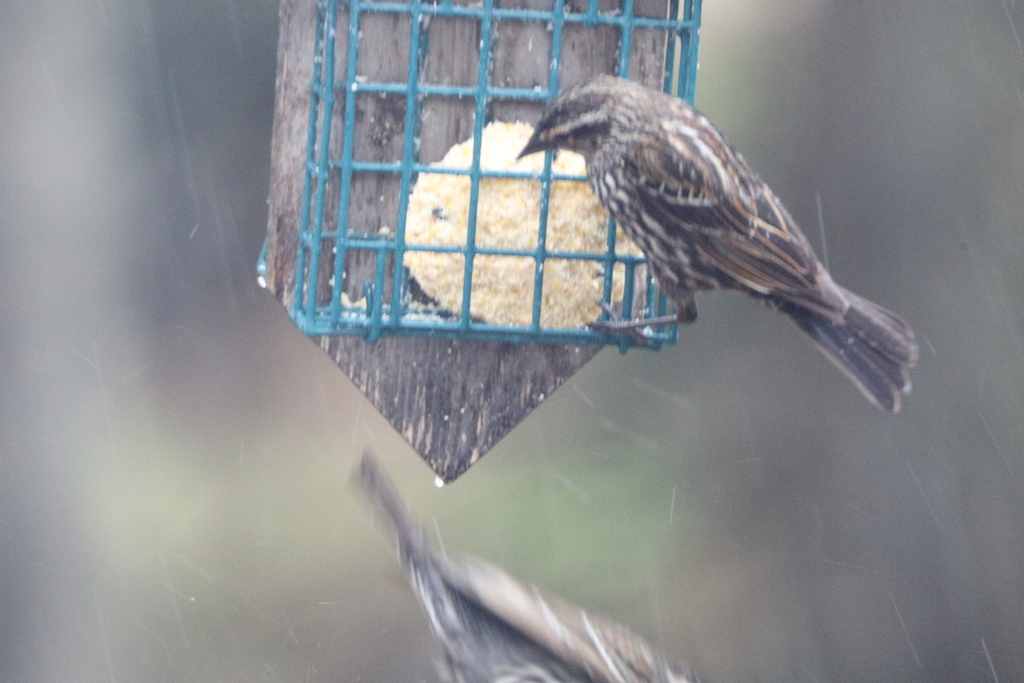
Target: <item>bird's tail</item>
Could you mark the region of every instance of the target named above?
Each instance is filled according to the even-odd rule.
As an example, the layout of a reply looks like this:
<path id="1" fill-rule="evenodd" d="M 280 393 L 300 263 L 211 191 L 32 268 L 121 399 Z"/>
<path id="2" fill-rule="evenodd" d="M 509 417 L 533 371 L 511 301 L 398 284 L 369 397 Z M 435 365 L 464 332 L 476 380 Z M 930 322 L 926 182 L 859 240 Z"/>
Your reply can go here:
<path id="1" fill-rule="evenodd" d="M 375 510 L 381 514 L 396 536 L 403 562 L 409 564 L 434 555 L 434 549 L 426 539 L 422 527 L 413 520 L 405 505 L 399 498 L 387 476 L 383 472 L 372 454 L 366 450 L 359 465 L 353 473 L 352 482 L 364 494 Z"/>
<path id="2" fill-rule="evenodd" d="M 791 304 L 781 306 L 811 338 L 824 355 L 845 373 L 873 404 L 889 412 L 899 412 L 902 395 L 910 393 L 911 385 L 908 370 L 918 361 L 918 349 L 912 329 L 894 313 L 843 288 L 843 293 L 851 304 L 841 320 L 833 320 L 820 313 Z"/>

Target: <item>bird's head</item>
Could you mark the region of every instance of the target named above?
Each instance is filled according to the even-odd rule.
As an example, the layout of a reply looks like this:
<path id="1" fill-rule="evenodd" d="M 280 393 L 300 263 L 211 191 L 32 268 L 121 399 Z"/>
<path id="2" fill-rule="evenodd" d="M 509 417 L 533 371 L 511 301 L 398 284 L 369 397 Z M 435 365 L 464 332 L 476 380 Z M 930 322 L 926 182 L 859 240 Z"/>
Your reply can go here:
<path id="1" fill-rule="evenodd" d="M 623 113 L 622 102 L 643 87 L 625 80 L 609 76 L 601 76 L 592 81 L 571 87 L 556 98 L 542 116 L 527 144 L 519 154 L 519 158 L 538 152 L 560 148 L 576 152 L 588 159 L 615 133 Z"/>

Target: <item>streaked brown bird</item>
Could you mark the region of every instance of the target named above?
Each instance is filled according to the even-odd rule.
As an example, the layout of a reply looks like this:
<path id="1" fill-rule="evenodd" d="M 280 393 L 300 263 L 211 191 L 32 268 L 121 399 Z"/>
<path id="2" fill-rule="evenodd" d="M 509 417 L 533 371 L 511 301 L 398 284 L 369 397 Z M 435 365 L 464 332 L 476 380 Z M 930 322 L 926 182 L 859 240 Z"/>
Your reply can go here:
<path id="1" fill-rule="evenodd" d="M 618 78 L 603 76 L 565 91 L 549 106 L 520 156 L 562 148 L 585 156 L 588 178 L 601 203 L 645 255 L 659 286 L 677 308 L 679 323 L 693 322 L 697 316 L 694 292 L 721 289 L 741 291 L 790 316 L 826 356 L 848 376 L 874 405 L 895 413 L 911 387 L 908 371 L 919 357 L 912 329 L 892 312 L 837 285 L 815 255 L 805 236 L 775 194 L 707 118 L 678 98 Z M 616 321 L 602 324 L 610 329 L 626 329 L 647 323 Z"/>
<path id="2" fill-rule="evenodd" d="M 366 452 L 352 479 L 396 533 L 401 559 L 410 572 L 413 587 L 422 602 L 434 634 L 445 650 L 439 673 L 450 683 L 698 683 L 696 676 L 653 650 L 646 642 L 623 627 L 613 624 L 557 599 L 543 595 L 534 587 L 526 587 L 499 569 L 475 559 L 453 560 L 429 543 L 424 532 L 412 519 L 373 457 Z"/>

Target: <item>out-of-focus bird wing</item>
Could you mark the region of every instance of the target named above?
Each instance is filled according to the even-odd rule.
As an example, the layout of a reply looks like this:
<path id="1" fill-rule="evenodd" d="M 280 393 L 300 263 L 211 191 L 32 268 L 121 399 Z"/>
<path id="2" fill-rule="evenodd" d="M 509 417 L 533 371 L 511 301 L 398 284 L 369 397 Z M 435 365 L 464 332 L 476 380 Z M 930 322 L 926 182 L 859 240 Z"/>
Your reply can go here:
<path id="1" fill-rule="evenodd" d="M 436 634 L 444 640 L 447 648 L 479 645 L 474 637 L 462 638 L 463 642 L 456 642 L 455 634 L 468 628 L 507 628 L 533 643 L 541 653 L 558 659 L 590 676 L 596 683 L 623 683 L 623 679 L 606 676 L 604 662 L 586 638 L 581 638 L 573 629 L 561 626 L 558 618 L 545 609 L 546 602 L 533 590 L 528 589 L 496 567 L 477 561 L 454 561 L 429 544 L 421 527 L 415 523 L 371 454 L 365 453 L 352 481 L 363 491 L 396 533 L 402 558 L 412 572 L 417 591 Z M 475 612 L 491 623 L 465 623 L 466 603 L 476 606 Z M 479 656 L 486 661 L 485 652 Z"/>
<path id="2" fill-rule="evenodd" d="M 552 607 L 552 602 L 543 598 L 535 588 L 528 588 L 495 567 L 475 560 L 449 575 L 456 589 L 534 643 L 542 650 L 585 672 L 596 681 L 604 683 L 622 683 L 625 679 L 610 675 L 605 662 L 588 638 L 582 636 L 556 613 L 560 606 Z"/>
<path id="3" fill-rule="evenodd" d="M 536 587 L 526 587 L 492 565 L 473 560 L 463 565 L 465 571 L 457 571 L 450 575 L 457 580 L 459 590 L 540 647 L 572 667 L 585 671 L 593 681 L 601 683 L 643 683 L 659 680 L 659 671 L 671 671 L 680 683 L 689 680 L 684 670 L 674 667 L 651 649 L 645 641 L 624 627 L 614 624 L 554 597 L 544 596 Z"/>
<path id="4" fill-rule="evenodd" d="M 443 640 L 454 668 L 454 680 L 463 680 L 457 664 L 474 661 L 488 662 L 513 661 L 524 667 L 526 659 L 535 664 L 536 678 L 510 678 L 506 680 L 558 680 L 600 683 L 685 683 L 696 679 L 652 650 L 638 635 L 555 598 L 543 596 L 536 588 L 523 585 L 500 569 L 478 560 L 456 560 L 448 557 L 426 541 L 422 528 L 416 525 L 372 456 L 366 453 L 353 479 L 396 531 L 403 560 L 412 571 L 413 580 L 436 634 Z M 468 654 L 461 649 L 490 646 L 503 652 Z M 541 676 L 541 672 L 561 672 L 554 678 Z"/>
<path id="5" fill-rule="evenodd" d="M 840 315 L 847 305 L 833 289 L 804 235 L 779 200 L 756 174 L 717 132 L 713 135 L 674 135 L 637 148 L 625 160 L 625 171 L 633 176 L 643 210 L 668 233 L 687 231 L 686 239 L 706 262 L 750 289 L 763 294 L 774 294 L 832 315 Z"/>

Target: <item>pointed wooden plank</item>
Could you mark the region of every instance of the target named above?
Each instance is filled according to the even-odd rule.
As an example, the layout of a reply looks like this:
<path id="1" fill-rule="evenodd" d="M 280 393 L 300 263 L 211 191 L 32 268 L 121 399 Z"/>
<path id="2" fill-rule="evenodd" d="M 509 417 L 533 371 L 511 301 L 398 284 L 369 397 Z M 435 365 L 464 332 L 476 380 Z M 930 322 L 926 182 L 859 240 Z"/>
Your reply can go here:
<path id="1" fill-rule="evenodd" d="M 442 340 L 423 338 L 385 338 L 371 345 L 359 338 L 321 337 L 319 342 L 377 408 L 446 483 L 454 480 L 474 463 L 595 354 L 602 347 Z"/>
<path id="2" fill-rule="evenodd" d="M 385 338 L 371 345 L 360 337 L 321 337 L 318 343 L 445 482 L 456 479 L 602 348 L 598 347 L 445 340 L 425 338 Z M 266 285 L 289 311 L 294 301 L 296 266 L 316 26 L 316 4 L 307 0 L 280 0 L 280 29 L 268 225 Z M 542 22 L 505 21 L 495 25 L 493 82 L 502 86 L 547 87 L 550 34 Z M 424 82 L 463 85 L 475 84 L 479 50 L 479 24 L 468 18 L 435 17 L 430 21 L 427 53 L 420 67 Z M 353 138 L 353 158 L 365 161 L 398 161 L 401 157 L 405 108 L 404 96 L 359 94 L 356 101 L 356 129 Z M 359 74 L 372 80 L 405 81 L 408 61 L 410 20 L 400 15 L 377 14 L 365 16 L 360 26 Z M 560 80 L 561 87 L 616 70 L 617 29 L 567 26 Z M 365 174 L 354 177 L 348 211 L 350 230 L 372 233 L 391 229 L 398 220 L 398 182 L 395 176 Z M 424 101 L 420 160 L 428 163 L 440 159 L 449 147 L 472 136 L 472 101 L 436 97 Z M 634 31 L 631 78 L 659 86 L 664 56 L 665 37 L 661 31 Z M 495 102 L 490 113 L 495 120 L 537 120 L 543 107 L 537 103 Z M 345 292 L 357 301 L 372 261 L 354 255 L 346 263 Z M 344 73 L 347 44 L 347 9 L 340 9 L 336 37 L 336 73 Z M 340 155 L 345 92 L 339 92 L 332 120 L 332 159 Z M 666 0 L 637 0 L 638 15 L 664 16 Z M 328 188 L 326 225 L 337 218 L 337 178 Z M 322 292 L 333 269 L 331 253 L 324 253 L 320 268 Z M 550 10 L 551 0 L 518 0 L 514 6 Z M 584 11 L 586 2 L 572 2 L 572 11 Z"/>

